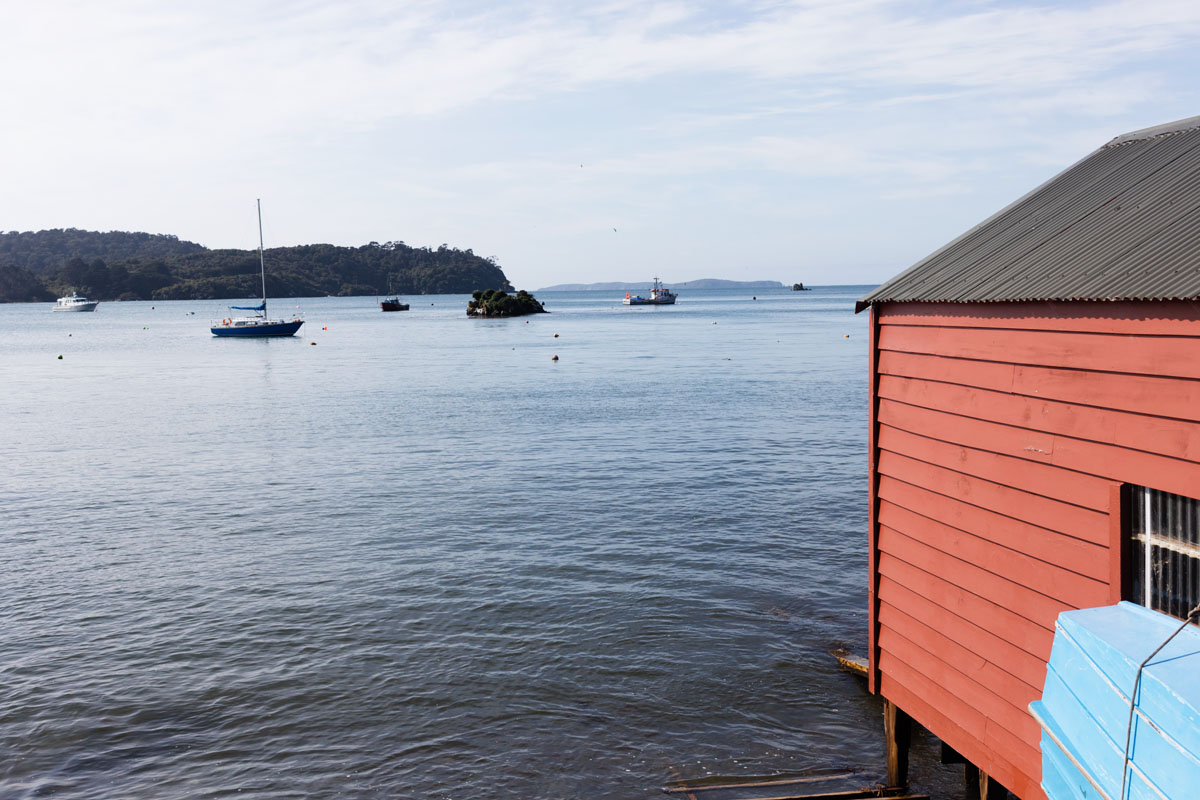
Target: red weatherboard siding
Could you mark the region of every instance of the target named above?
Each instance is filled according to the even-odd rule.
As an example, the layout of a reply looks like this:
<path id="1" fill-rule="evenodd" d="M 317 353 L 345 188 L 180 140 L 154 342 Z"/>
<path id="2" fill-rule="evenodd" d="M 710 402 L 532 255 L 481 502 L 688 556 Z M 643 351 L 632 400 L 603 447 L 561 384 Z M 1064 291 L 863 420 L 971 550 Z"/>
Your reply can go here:
<path id="1" fill-rule="evenodd" d="M 871 330 L 871 445 L 870 570 L 872 686 L 1021 798 L 1041 799 L 1039 731 L 1026 704 L 1040 696 L 1056 615 L 1064 610 L 1109 604 L 1120 597 L 1118 486 L 1129 482 L 1196 497 L 1200 481 L 1200 303 L 1106 303 L 884 304 L 873 308 Z"/>

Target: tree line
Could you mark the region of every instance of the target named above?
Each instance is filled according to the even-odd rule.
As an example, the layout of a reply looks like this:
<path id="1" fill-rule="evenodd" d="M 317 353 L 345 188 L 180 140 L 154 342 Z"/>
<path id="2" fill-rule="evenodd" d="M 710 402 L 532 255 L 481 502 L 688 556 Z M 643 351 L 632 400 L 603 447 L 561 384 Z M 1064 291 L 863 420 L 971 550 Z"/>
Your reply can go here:
<path id="1" fill-rule="evenodd" d="M 93 300 L 196 300 L 257 297 L 262 290 L 257 250 L 213 250 L 169 235 L 60 229 L 47 231 L 0 233 L 0 302 L 43 302 L 75 290 Z M 408 294 L 469 293 L 482 287 L 504 288 L 509 283 L 494 258 L 477 257 L 470 249 L 414 247 L 399 241 L 348 247 L 320 244 L 266 249 L 268 295 L 274 297 L 351 296 L 390 292 Z"/>

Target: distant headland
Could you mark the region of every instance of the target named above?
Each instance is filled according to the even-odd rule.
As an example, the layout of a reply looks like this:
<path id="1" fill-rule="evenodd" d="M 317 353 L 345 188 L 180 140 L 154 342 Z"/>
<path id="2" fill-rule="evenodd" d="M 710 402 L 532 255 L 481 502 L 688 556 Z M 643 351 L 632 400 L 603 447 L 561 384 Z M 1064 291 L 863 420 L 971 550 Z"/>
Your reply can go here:
<path id="1" fill-rule="evenodd" d="M 776 281 L 740 281 L 717 279 L 701 279 L 668 284 L 670 289 L 758 289 L 785 288 L 786 284 Z M 651 282 L 644 280 L 639 281 L 607 282 L 584 284 L 578 283 L 560 284 L 541 288 L 537 291 L 628 291 L 643 290 Z"/>
<path id="2" fill-rule="evenodd" d="M 93 232 L 74 229 L 58 229 L 33 232 L 0 232 L 0 302 L 43 302 L 75 290 L 94 300 L 199 300 L 258 296 L 262 288 L 257 252 L 253 250 L 213 249 L 169 235 L 134 232 Z M 317 244 L 267 249 L 267 294 L 273 297 L 360 296 L 388 291 L 403 294 L 469 293 L 482 286 L 500 288 L 512 286 L 494 259 L 477 256 L 469 249 L 415 247 L 396 241 L 351 247 Z"/>

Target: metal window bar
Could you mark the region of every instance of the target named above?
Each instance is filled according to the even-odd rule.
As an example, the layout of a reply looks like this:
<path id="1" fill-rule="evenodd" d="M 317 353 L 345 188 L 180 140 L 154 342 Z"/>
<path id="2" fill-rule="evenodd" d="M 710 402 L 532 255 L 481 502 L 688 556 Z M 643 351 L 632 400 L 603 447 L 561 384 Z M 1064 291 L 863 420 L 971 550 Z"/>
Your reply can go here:
<path id="1" fill-rule="evenodd" d="M 1142 487 L 1131 487 L 1130 531 L 1133 542 L 1133 601 L 1182 619 L 1200 602 L 1200 500 Z"/>

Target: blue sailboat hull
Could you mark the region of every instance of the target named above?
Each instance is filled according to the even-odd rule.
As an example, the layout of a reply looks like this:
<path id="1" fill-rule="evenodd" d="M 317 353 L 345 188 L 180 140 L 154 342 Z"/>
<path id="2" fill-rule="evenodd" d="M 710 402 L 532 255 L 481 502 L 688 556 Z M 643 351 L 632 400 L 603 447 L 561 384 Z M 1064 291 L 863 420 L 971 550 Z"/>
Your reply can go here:
<path id="1" fill-rule="evenodd" d="M 284 337 L 294 335 L 303 324 L 303 320 L 293 320 L 254 325 L 240 326 L 227 325 L 214 326 L 210 328 L 212 335 L 227 337 Z"/>
<path id="2" fill-rule="evenodd" d="M 1200 797 L 1200 657 L 1200 628 L 1189 625 L 1145 666 L 1135 695 L 1133 694 L 1138 665 L 1179 628 L 1180 620 L 1127 602 L 1114 606 L 1065 612 L 1058 617 L 1042 700 L 1031 703 L 1029 709 L 1042 728 L 1042 788 L 1050 800 L 1174 800 Z M 1125 762 L 1126 740 L 1129 744 L 1129 763 Z M 1131 694 L 1135 708 L 1131 722 Z"/>

